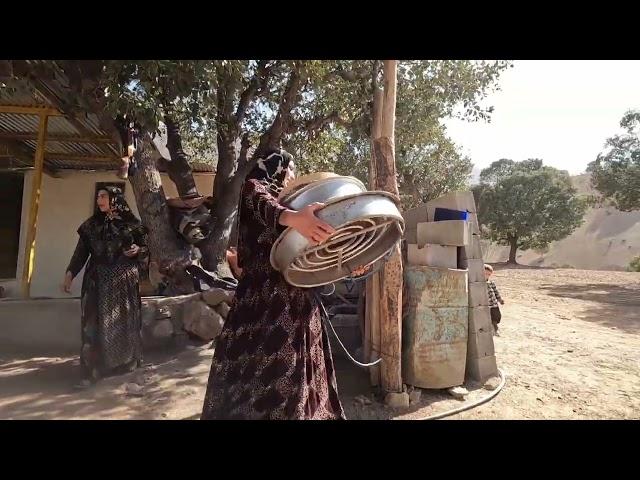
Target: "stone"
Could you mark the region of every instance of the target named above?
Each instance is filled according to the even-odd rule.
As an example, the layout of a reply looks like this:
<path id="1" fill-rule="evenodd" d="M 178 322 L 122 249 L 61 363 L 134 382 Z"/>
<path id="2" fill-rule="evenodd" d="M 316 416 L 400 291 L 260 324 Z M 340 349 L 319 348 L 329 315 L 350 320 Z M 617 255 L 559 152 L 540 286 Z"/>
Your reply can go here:
<path id="1" fill-rule="evenodd" d="M 189 304 L 185 304 L 183 308 L 183 329 L 206 341 L 213 340 L 220 332 L 225 321 L 220 314 L 203 302 L 194 302 Z"/>
<path id="2" fill-rule="evenodd" d="M 469 393 L 467 389 L 461 386 L 455 386 L 457 387 L 452 387 L 448 389 L 447 388 L 447 393 L 456 399 L 461 400 L 465 400 L 467 395 Z"/>
<path id="3" fill-rule="evenodd" d="M 207 341 L 212 340 L 218 336 L 221 331 L 224 324 L 224 318 L 217 312 L 213 309 L 203 304 L 202 303 L 201 309 L 202 313 L 199 324 L 198 330 L 193 332 L 201 338 Z"/>
<path id="4" fill-rule="evenodd" d="M 410 404 L 415 404 L 420 402 L 421 398 L 422 390 L 419 389 L 415 389 L 409 393 L 409 398 Z"/>
<path id="5" fill-rule="evenodd" d="M 202 300 L 209 306 L 214 307 L 219 305 L 220 303 L 225 302 L 229 304 L 231 303 L 235 294 L 233 291 L 229 291 L 222 289 L 217 288 L 213 288 L 201 293 Z"/>
<path id="6" fill-rule="evenodd" d="M 469 307 L 485 306 L 489 306 L 489 300 L 488 295 L 487 282 L 483 280 L 479 282 L 469 282 Z"/>
<path id="7" fill-rule="evenodd" d="M 481 236 L 481 232 L 479 222 L 476 214 L 470 214 L 469 217 L 468 222 L 471 235 L 480 237 Z"/>
<path id="8" fill-rule="evenodd" d="M 478 382 L 484 383 L 488 378 L 495 376 L 498 374 L 496 359 L 495 355 L 491 356 L 487 356 L 482 358 L 471 358 L 467 357 L 466 370 L 466 376 Z"/>
<path id="9" fill-rule="evenodd" d="M 437 208 L 443 208 L 461 211 L 466 211 L 472 213 L 476 212 L 475 200 L 471 191 L 460 191 L 456 192 L 451 192 L 447 194 L 430 201 L 426 204 L 429 221 L 433 221 L 435 210 Z"/>
<path id="10" fill-rule="evenodd" d="M 390 392 L 385 397 L 385 404 L 390 407 L 395 408 L 408 408 L 410 404 L 409 394 L 405 392 L 400 393 Z"/>
<path id="11" fill-rule="evenodd" d="M 478 260 L 482 261 L 483 258 L 481 244 L 480 240 L 474 235 L 470 235 L 469 244 L 460 248 L 460 258 L 468 261 L 473 260 Z"/>
<path id="12" fill-rule="evenodd" d="M 135 378 L 134 383 L 140 386 L 143 386 L 153 382 L 157 380 L 157 376 L 146 372 L 142 372 L 144 373 L 138 374 Z"/>
<path id="13" fill-rule="evenodd" d="M 215 309 L 222 317 L 222 318 L 226 320 L 228 316 L 229 310 L 230 312 L 230 306 L 225 302 L 221 302 Z"/>
<path id="14" fill-rule="evenodd" d="M 502 380 L 498 377 L 491 377 L 484 383 L 483 387 L 487 390 L 492 390 L 490 391 L 496 390 L 499 386 Z"/>
<path id="15" fill-rule="evenodd" d="M 201 299 L 201 293 L 196 293 L 181 295 L 162 297 L 152 300 L 157 306 L 158 308 L 163 307 L 168 307 L 170 311 L 174 306 L 186 303 L 191 303 L 197 301 Z"/>
<path id="16" fill-rule="evenodd" d="M 477 333 L 469 333 L 467 343 L 467 358 L 480 358 L 495 355 L 493 336 L 491 331 L 482 331 Z"/>
<path id="17" fill-rule="evenodd" d="M 469 282 L 486 282 L 484 271 L 484 262 L 481 258 L 479 259 L 467 259 L 466 261 L 467 265 Z"/>
<path id="18" fill-rule="evenodd" d="M 175 304 L 170 307 L 171 313 L 170 320 L 173 326 L 174 334 L 183 331 L 183 314 L 184 306 L 187 304 L 185 303 L 181 304 Z M 201 301 L 199 297 L 197 299 L 192 301 L 191 303 L 198 303 Z"/>
<path id="19" fill-rule="evenodd" d="M 202 311 L 202 306 L 203 302 L 198 301 L 190 303 L 182 305 L 182 317 L 183 329 L 190 332 L 194 325 L 199 319 L 201 315 Z"/>
<path id="20" fill-rule="evenodd" d="M 469 334 L 484 332 L 492 333 L 492 326 L 490 313 L 490 309 L 487 305 L 483 307 L 475 307 L 469 308 Z"/>
<path id="21" fill-rule="evenodd" d="M 160 320 L 156 321 L 151 330 L 151 334 L 157 339 L 166 339 L 172 337 L 174 332 L 174 328 L 173 324 L 170 319 L 165 319 Z"/>
<path id="22" fill-rule="evenodd" d="M 426 204 L 424 204 L 401 213 L 405 222 L 405 239 L 407 243 L 417 243 L 417 224 L 423 222 L 428 222 L 428 217 Z"/>
<path id="23" fill-rule="evenodd" d="M 424 245 L 424 247 L 420 247 L 416 244 L 407 244 L 407 254 L 408 264 L 414 265 L 457 269 L 457 247 L 453 246 L 447 246 L 428 244 Z"/>
<path id="24" fill-rule="evenodd" d="M 372 401 L 367 397 L 363 395 L 360 395 L 356 397 L 355 396 L 354 401 L 357 403 L 361 405 L 371 405 Z"/>
<path id="25" fill-rule="evenodd" d="M 141 386 L 135 383 L 127 383 L 124 388 L 125 394 L 129 396 L 134 396 L 139 397 L 144 396 L 144 388 Z"/>
<path id="26" fill-rule="evenodd" d="M 429 222 L 422 222 L 417 224 L 417 244 L 421 247 L 427 244 L 454 246 L 462 247 L 469 244 L 470 236 L 468 222 L 461 220 L 445 220 L 447 221 Z"/>

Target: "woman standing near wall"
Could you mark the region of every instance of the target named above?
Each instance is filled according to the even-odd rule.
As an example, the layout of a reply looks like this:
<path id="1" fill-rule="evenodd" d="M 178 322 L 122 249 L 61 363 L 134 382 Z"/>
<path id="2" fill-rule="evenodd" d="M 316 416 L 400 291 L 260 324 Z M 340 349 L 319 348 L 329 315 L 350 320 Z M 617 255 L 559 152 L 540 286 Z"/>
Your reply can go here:
<path id="1" fill-rule="evenodd" d="M 147 256 L 148 251 L 145 245 L 145 229 L 131 211 L 120 188 L 107 187 L 98 191 L 97 200 L 98 211 L 78 228 L 79 240 L 65 275 L 63 290 L 68 294 L 73 280 L 88 261 L 83 280 L 81 305 L 82 313 L 81 329 L 82 347 L 80 356 L 82 379 L 80 386 L 85 387 L 94 383 L 107 373 L 114 371 L 131 371 L 140 366 L 142 359 L 141 324 L 141 303 L 139 291 L 139 275 L 138 260 Z"/>

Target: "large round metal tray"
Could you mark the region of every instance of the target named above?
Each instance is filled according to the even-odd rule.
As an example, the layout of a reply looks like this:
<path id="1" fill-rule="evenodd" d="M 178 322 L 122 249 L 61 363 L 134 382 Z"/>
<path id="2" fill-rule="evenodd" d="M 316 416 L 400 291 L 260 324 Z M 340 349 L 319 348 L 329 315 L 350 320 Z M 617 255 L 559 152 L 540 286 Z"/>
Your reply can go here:
<path id="1" fill-rule="evenodd" d="M 270 258 L 272 266 L 283 274 L 287 282 L 295 286 L 310 288 L 329 284 L 351 276 L 353 271 L 373 263 L 385 256 L 402 237 L 404 222 L 396 204 L 396 197 L 386 192 L 373 191 L 360 193 L 328 201 L 321 200 L 327 205 L 316 213 L 319 218 L 337 230 L 327 241 L 319 245 L 313 245 L 296 230 L 289 228 L 283 232 L 273 245 Z"/>
<path id="2" fill-rule="evenodd" d="M 299 210 L 315 202 L 326 203 L 332 200 L 362 193 L 367 191 L 365 186 L 358 178 L 343 176 L 337 176 L 335 177 L 318 180 L 304 186 L 290 194 L 282 198 L 280 203 L 285 206 L 294 210 Z"/>
<path id="3" fill-rule="evenodd" d="M 287 185 L 281 190 L 280 194 L 281 198 L 285 197 L 305 186 L 311 183 L 329 178 L 335 178 L 341 176 L 332 172 L 316 172 L 314 173 L 297 176 L 287 183 Z"/>

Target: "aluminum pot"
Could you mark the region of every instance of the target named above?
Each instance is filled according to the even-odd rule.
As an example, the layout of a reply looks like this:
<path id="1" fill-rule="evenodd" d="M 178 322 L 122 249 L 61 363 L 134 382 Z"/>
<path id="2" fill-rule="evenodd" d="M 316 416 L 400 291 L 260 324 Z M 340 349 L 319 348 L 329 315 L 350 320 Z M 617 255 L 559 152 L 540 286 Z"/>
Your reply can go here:
<path id="1" fill-rule="evenodd" d="M 324 208 L 315 212 L 319 218 L 337 230 L 327 241 L 319 245 L 313 245 L 296 230 L 289 228 L 283 232 L 273 245 L 270 258 L 272 266 L 283 274 L 287 282 L 295 286 L 310 288 L 329 284 L 351 276 L 353 271 L 376 262 L 386 255 L 401 238 L 404 227 L 403 219 L 398 209 L 396 197 L 386 192 L 373 191 L 358 193 L 330 200 L 319 198 L 315 200 L 327 204 Z"/>
<path id="2" fill-rule="evenodd" d="M 336 176 L 336 177 L 322 179 L 306 185 L 281 199 L 280 203 L 285 206 L 294 210 L 299 210 L 313 203 L 319 202 L 326 203 L 332 200 L 365 192 L 367 191 L 365 186 L 358 178 L 343 176 Z"/>

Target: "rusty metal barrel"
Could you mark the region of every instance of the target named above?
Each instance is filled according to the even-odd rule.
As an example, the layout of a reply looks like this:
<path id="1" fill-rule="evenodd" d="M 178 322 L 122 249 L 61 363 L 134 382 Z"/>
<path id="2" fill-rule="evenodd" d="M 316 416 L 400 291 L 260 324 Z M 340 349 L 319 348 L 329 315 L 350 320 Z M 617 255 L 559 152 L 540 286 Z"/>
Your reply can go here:
<path id="1" fill-rule="evenodd" d="M 404 383 L 418 387 L 434 389 L 447 388 L 464 384 L 467 347 L 468 325 L 468 274 L 466 270 L 407 265 L 404 274 L 404 291 L 402 349 L 402 371 Z"/>

